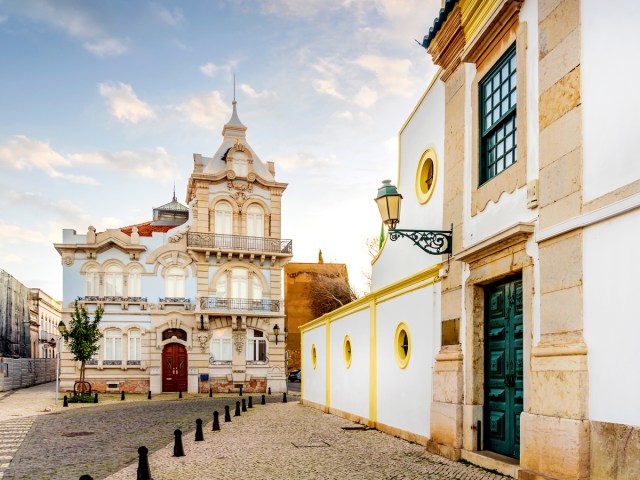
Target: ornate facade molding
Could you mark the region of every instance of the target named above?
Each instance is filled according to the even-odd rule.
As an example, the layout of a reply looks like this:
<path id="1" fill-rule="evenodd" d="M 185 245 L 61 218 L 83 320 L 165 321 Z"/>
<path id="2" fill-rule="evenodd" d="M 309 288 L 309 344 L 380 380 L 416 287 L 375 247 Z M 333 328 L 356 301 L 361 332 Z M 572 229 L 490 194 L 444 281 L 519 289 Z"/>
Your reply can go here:
<path id="1" fill-rule="evenodd" d="M 443 68 L 442 80 L 445 82 L 461 62 L 461 55 L 465 45 L 465 37 L 462 22 L 461 10 L 459 5 L 456 5 L 448 16 L 445 22 L 429 46 L 428 51 L 432 56 L 433 62 L 437 65 Z"/>

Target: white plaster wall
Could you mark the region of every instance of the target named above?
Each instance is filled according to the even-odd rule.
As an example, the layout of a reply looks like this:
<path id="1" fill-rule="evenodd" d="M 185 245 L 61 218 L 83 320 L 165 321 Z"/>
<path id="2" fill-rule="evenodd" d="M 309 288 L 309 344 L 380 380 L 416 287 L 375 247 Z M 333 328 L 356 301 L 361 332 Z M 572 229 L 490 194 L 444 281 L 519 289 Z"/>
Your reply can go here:
<path id="1" fill-rule="evenodd" d="M 400 147 L 401 151 L 399 177 L 396 185 L 403 196 L 399 229 L 428 229 L 439 230 L 443 229 L 442 209 L 443 205 L 443 182 L 445 166 L 444 151 L 444 84 L 438 79 L 433 85 L 400 136 Z M 441 257 L 426 254 L 406 238 L 401 238 L 392 243 L 389 239 L 372 269 L 372 290 L 376 290 L 396 281 L 410 276 L 441 261 Z M 424 205 L 419 203 L 415 190 L 415 182 L 418 165 L 423 153 L 430 147 L 436 151 L 438 166 L 435 189 L 429 201 Z"/>
<path id="2" fill-rule="evenodd" d="M 331 323 L 331 345 L 330 406 L 334 408 L 369 419 L 370 332 L 370 317 L 369 308 L 355 313 Z M 344 360 L 344 351 L 343 347 L 345 335 L 350 337 L 352 349 L 352 359 L 350 367 L 346 368 Z"/>
<path id="3" fill-rule="evenodd" d="M 326 405 L 326 360 L 327 356 L 326 347 L 326 328 L 324 324 L 302 334 L 304 351 L 303 358 L 302 386 L 304 394 L 304 399 L 322 405 Z M 317 362 L 314 370 L 311 359 L 311 350 L 314 343 L 316 348 L 316 356 Z"/>
<path id="4" fill-rule="evenodd" d="M 471 100 L 479 93 L 472 90 L 472 83 L 476 73 L 475 64 L 466 64 L 465 139 L 465 174 L 463 247 L 454 245 L 454 251 L 458 251 L 482 241 L 519 222 L 526 222 L 535 220 L 537 216 L 537 209 L 531 210 L 527 208 L 526 186 L 509 193 L 501 194 L 497 204 L 490 201 L 485 209 L 472 217 L 471 212 L 472 170 L 479 168 L 473 161 L 473 145 L 472 138 L 473 130 L 478 128 L 472 120 Z M 526 145 L 527 181 L 538 178 L 539 129 L 538 114 L 538 26 L 537 2 L 531 0 L 524 3 L 519 16 L 521 22 L 527 22 L 526 95 L 527 139 Z M 519 137 L 518 144 L 523 144 Z"/>
<path id="5" fill-rule="evenodd" d="M 640 76 L 640 63 L 631 59 L 637 58 L 637 31 L 640 24 L 640 8 L 635 0 L 623 0 L 604 6 L 602 2 L 595 0 L 581 0 L 580 11 L 582 23 L 581 72 L 581 95 L 583 115 L 583 200 L 587 202 L 640 178 L 640 165 L 636 145 L 640 91 L 636 81 Z"/>
<path id="6" fill-rule="evenodd" d="M 589 415 L 592 420 L 625 424 L 640 425 L 640 375 L 638 371 L 640 364 L 640 349 L 637 344 L 640 339 L 640 311 L 638 307 L 638 285 L 637 276 L 640 269 L 640 250 L 638 246 L 638 235 L 640 231 L 640 210 L 626 214 L 589 227 L 583 230 L 584 335 L 588 348 L 589 380 Z"/>
<path id="7" fill-rule="evenodd" d="M 428 437 L 430 436 L 430 408 L 432 400 L 432 372 L 434 360 L 440 341 L 439 335 L 434 339 L 434 332 L 439 332 L 440 306 L 439 288 L 434 290 L 434 286 L 429 286 L 379 304 L 377 312 L 377 389 L 378 395 L 377 412 L 378 422 L 410 432 Z M 398 367 L 395 358 L 393 341 L 397 325 L 404 321 L 409 327 L 411 338 L 411 355 L 409 363 L 405 369 Z"/>

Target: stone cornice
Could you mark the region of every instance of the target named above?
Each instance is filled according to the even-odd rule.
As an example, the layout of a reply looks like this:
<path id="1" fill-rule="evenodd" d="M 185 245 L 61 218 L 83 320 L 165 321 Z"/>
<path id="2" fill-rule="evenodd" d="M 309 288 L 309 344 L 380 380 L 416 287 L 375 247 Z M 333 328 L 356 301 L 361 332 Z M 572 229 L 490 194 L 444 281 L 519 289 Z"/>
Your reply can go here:
<path id="1" fill-rule="evenodd" d="M 449 77 L 461 62 L 461 54 L 465 47 L 465 37 L 461 19 L 461 10 L 459 5 L 456 5 L 448 16 L 437 34 L 433 39 L 428 47 L 428 51 L 432 56 L 434 64 L 441 66 L 443 70 L 442 79 L 444 82 Z"/>
<path id="2" fill-rule="evenodd" d="M 503 250 L 511 246 L 526 242 L 529 236 L 533 234 L 535 229 L 534 224 L 530 223 L 519 223 L 498 233 L 490 238 L 475 244 L 461 251 L 455 253 L 455 259 L 467 263 L 472 263 L 482 259 L 498 251 Z"/>

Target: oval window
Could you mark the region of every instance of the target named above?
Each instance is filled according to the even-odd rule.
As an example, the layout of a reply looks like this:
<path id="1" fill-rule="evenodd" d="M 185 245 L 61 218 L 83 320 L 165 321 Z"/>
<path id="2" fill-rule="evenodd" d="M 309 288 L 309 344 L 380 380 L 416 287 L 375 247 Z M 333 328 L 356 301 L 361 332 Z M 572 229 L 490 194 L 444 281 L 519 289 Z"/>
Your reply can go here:
<path id="1" fill-rule="evenodd" d="M 350 368 L 352 357 L 352 350 L 350 337 L 348 335 L 346 336 L 345 336 L 343 348 L 344 348 L 344 359 L 345 365 L 347 369 Z"/>
<path id="2" fill-rule="evenodd" d="M 317 363 L 317 355 L 316 348 L 315 344 L 312 344 L 311 351 L 311 358 L 312 368 L 315 369 L 316 369 Z"/>
<path id="3" fill-rule="evenodd" d="M 416 177 L 416 194 L 419 202 L 422 204 L 426 203 L 431 197 L 435 188 L 437 173 L 437 158 L 433 149 L 429 148 L 423 154 L 419 162 Z"/>
<path id="4" fill-rule="evenodd" d="M 403 369 L 407 366 L 410 358 L 411 350 L 411 339 L 408 326 L 403 322 L 397 326 L 394 338 L 394 349 L 396 361 L 399 367 Z"/>

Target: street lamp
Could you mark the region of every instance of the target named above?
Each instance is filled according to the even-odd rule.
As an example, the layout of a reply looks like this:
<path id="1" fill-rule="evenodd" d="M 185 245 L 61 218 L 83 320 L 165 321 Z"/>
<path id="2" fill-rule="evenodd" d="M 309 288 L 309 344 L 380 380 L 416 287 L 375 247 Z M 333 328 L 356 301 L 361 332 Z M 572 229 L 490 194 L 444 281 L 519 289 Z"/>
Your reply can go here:
<path id="1" fill-rule="evenodd" d="M 379 189 L 375 199 L 383 222 L 389 229 L 389 238 L 394 241 L 401 237 L 409 238 L 417 246 L 427 253 L 435 255 L 448 254 L 452 254 L 452 227 L 450 231 L 434 230 L 415 230 L 397 229 L 395 228 L 399 222 L 402 196 L 394 185 L 392 185 L 390 180 L 384 180 L 382 185 Z"/>
<path id="2" fill-rule="evenodd" d="M 275 324 L 273 328 L 273 332 L 275 336 L 276 340 L 276 346 L 278 343 L 278 336 L 280 332 L 280 328 L 278 324 Z"/>
<path id="3" fill-rule="evenodd" d="M 60 361 L 61 349 L 66 331 L 66 327 L 65 323 L 61 320 L 58 325 L 58 330 L 61 336 L 57 339 L 56 346 L 56 352 L 57 356 L 56 367 L 56 408 L 58 404 L 59 394 L 59 387 L 60 365 Z"/>

